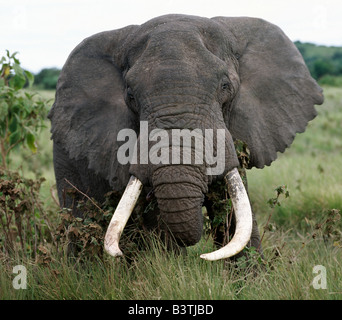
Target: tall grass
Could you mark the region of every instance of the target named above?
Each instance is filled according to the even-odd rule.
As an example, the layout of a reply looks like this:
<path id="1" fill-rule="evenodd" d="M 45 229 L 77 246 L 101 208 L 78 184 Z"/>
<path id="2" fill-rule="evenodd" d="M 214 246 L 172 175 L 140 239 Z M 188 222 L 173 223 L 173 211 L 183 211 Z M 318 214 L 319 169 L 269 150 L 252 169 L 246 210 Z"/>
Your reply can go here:
<path id="1" fill-rule="evenodd" d="M 80 299 L 119 300 L 123 299 L 128 300 L 188 300 L 199 299 L 208 300 L 275 299 L 341 299 L 341 293 L 342 281 L 340 275 L 342 264 L 340 249 L 323 243 L 319 240 L 310 241 L 305 246 L 299 241 L 290 240 L 286 235 L 277 234 L 267 240 L 265 248 L 265 252 L 269 259 L 267 265 L 237 263 L 233 264 L 224 261 L 210 262 L 199 259 L 199 255 L 202 251 L 203 242 L 189 249 L 187 256 L 183 256 L 166 253 L 156 240 L 148 251 L 136 252 L 133 260 L 115 259 L 107 257 L 103 260 L 96 260 L 91 263 L 74 264 L 63 259 L 53 261 L 48 264 L 36 264 L 31 261 L 9 261 L 2 263 L 0 273 L 1 284 L 0 299 L 28 299 L 71 300 Z M 11 274 L 11 267 L 16 264 L 23 264 L 27 267 L 28 285 L 26 290 L 14 290 L 10 281 L 15 275 Z M 316 265 L 323 265 L 327 271 L 327 289 L 313 289 L 312 282 L 315 276 L 312 269 Z M 274 255 L 276 243 L 282 244 L 288 243 L 279 256 Z"/>
<path id="2" fill-rule="evenodd" d="M 199 254 L 213 250 L 212 242 L 204 237 L 197 245 L 188 248 L 186 256 L 168 253 L 154 235 L 147 237 L 148 247 L 132 252 L 129 257 L 116 259 L 106 256 L 88 261 L 69 260 L 59 251 L 50 246 L 46 252 L 34 260 L 30 257 L 20 256 L 10 258 L 0 255 L 0 299 L 85 299 L 116 300 L 161 299 L 165 300 L 202 299 L 214 300 L 227 299 L 239 300 L 256 299 L 342 299 L 342 259 L 341 220 L 331 220 L 331 209 L 342 209 L 341 190 L 342 146 L 340 125 L 342 120 L 342 89 L 326 87 L 325 91 L 326 101 L 323 106 L 317 107 L 319 115 L 309 126 L 306 132 L 297 136 L 291 148 L 269 167 L 262 170 L 253 169 L 248 173 L 249 191 L 253 207 L 258 219 L 260 232 L 263 233 L 267 219 L 272 215 L 263 240 L 265 260 L 261 262 L 258 256 L 251 251 L 249 263 L 242 259 L 234 263 L 225 261 L 210 262 L 199 259 Z M 41 166 L 41 173 L 48 178 L 43 191 L 44 196 L 50 209 L 58 211 L 50 196 L 50 187 L 54 182 L 48 128 L 41 136 L 42 153 L 37 158 L 38 162 L 42 154 L 50 155 Z M 27 290 L 14 290 L 12 283 L 14 276 L 12 267 L 19 264 L 27 267 Z M 275 187 L 287 184 L 291 196 L 286 199 L 280 199 L 281 205 L 270 209 L 266 201 L 275 195 Z M 317 265 L 326 267 L 327 289 L 315 289 L 312 284 L 315 274 L 312 269 Z M 31 175 L 34 170 L 30 163 L 23 163 L 24 172 Z M 20 162 L 21 153 L 19 152 L 12 161 Z M 57 213 L 53 221 L 58 225 Z"/>

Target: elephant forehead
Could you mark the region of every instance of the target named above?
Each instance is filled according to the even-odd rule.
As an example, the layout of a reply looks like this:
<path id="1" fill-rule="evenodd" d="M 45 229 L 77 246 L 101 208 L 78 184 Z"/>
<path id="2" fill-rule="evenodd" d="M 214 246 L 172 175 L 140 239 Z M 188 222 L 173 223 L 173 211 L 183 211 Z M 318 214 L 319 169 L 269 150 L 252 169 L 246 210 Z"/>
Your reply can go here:
<path id="1" fill-rule="evenodd" d="M 147 43 L 146 42 L 139 52 L 135 51 L 133 55 L 128 56 L 128 71 L 126 75 L 126 80 L 132 84 L 139 81 L 141 73 L 145 75 L 145 82 L 153 81 L 156 86 L 162 81 L 164 83 L 173 83 L 177 81 L 185 83 L 190 82 L 195 86 L 196 83 L 200 85 L 208 81 L 213 84 L 216 89 L 216 84 L 227 71 L 226 59 L 214 53 L 207 47 L 199 34 L 186 30 L 164 30 L 150 36 Z"/>
<path id="2" fill-rule="evenodd" d="M 135 33 L 131 35 L 126 43 L 126 47 L 127 55 L 130 65 L 134 64 L 143 55 L 149 58 L 153 57 L 155 59 L 161 58 L 164 60 L 171 59 L 178 60 L 176 59 L 193 58 L 200 59 L 207 56 L 211 53 L 218 57 L 222 57 L 227 50 L 225 49 L 226 42 L 222 33 L 216 22 L 209 19 L 190 16 L 176 15 L 169 15 L 154 19 L 141 26 Z"/>
<path id="3" fill-rule="evenodd" d="M 138 61 L 138 59 L 146 59 L 151 63 L 155 63 L 156 61 L 177 60 L 182 60 L 186 57 L 196 56 L 197 59 L 204 51 L 205 47 L 200 36 L 197 31 L 186 29 L 178 29 L 169 28 L 152 32 L 144 37 L 137 43 L 132 46 L 128 53 L 129 62 L 132 65 Z M 144 61 L 145 64 L 148 61 Z"/>

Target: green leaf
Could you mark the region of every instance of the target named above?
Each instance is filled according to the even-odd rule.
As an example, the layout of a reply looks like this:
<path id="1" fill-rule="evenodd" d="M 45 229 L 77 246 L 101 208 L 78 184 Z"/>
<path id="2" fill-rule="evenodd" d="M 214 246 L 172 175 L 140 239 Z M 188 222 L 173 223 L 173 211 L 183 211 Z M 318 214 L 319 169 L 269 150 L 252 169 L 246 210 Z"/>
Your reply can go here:
<path id="1" fill-rule="evenodd" d="M 15 52 L 12 56 L 12 60 L 13 59 L 15 63 L 19 65 L 20 63 L 18 59 L 14 57 L 16 56 L 15 55 L 19 52 Z"/>
<path id="2" fill-rule="evenodd" d="M 28 92 L 25 92 L 25 95 L 28 100 L 32 100 L 32 97 L 35 95 Z"/>
<path id="3" fill-rule="evenodd" d="M 15 75 L 11 78 L 9 82 L 11 87 L 12 87 L 16 89 L 22 89 L 24 86 L 26 82 L 26 79 L 24 71 L 20 66 L 18 63 L 14 63 L 12 68 L 15 72 Z"/>
<path id="4" fill-rule="evenodd" d="M 34 82 L 34 78 L 33 74 L 26 70 L 24 72 L 29 83 L 29 87 L 30 87 L 32 86 Z"/>
<path id="5" fill-rule="evenodd" d="M 26 82 L 26 80 L 25 76 L 19 75 L 14 75 L 9 81 L 9 86 L 17 90 L 23 88 Z"/>
<path id="6" fill-rule="evenodd" d="M 6 101 L 1 101 L 0 99 L 0 121 L 5 121 L 3 120 L 7 117 L 8 113 L 8 103 L 7 105 Z"/>
<path id="7" fill-rule="evenodd" d="M 17 131 L 18 122 L 16 117 L 14 116 L 13 116 L 11 121 L 9 125 L 9 129 L 11 133 L 13 133 Z"/>
<path id="8" fill-rule="evenodd" d="M 15 144 L 20 140 L 20 136 L 21 136 L 19 131 L 16 131 L 12 133 L 9 138 L 10 140 L 10 146 L 14 145 Z"/>
<path id="9" fill-rule="evenodd" d="M 23 76 L 24 76 L 24 71 L 22 67 L 21 67 L 19 63 L 14 63 L 13 66 L 13 70 L 14 70 L 16 75 Z"/>
<path id="10" fill-rule="evenodd" d="M 26 141 L 29 148 L 33 153 L 36 153 L 37 151 L 37 146 L 35 142 L 35 137 L 32 133 L 28 133 L 30 134 L 27 134 Z"/>

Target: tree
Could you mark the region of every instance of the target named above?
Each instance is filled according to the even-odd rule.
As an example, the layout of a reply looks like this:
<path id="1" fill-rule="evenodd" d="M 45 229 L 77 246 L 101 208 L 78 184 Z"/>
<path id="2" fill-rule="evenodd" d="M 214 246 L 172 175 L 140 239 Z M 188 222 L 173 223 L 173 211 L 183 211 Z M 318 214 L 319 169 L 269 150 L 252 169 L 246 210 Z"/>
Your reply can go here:
<path id="1" fill-rule="evenodd" d="M 318 79 L 325 75 L 334 73 L 334 67 L 331 61 L 329 60 L 320 59 L 316 61 L 315 61 L 313 65 L 313 76 L 317 79 Z"/>
<path id="2" fill-rule="evenodd" d="M 56 89 L 56 87 L 58 79 L 60 72 L 60 70 L 56 68 L 45 68 L 40 71 L 35 77 L 35 84 L 45 89 Z"/>

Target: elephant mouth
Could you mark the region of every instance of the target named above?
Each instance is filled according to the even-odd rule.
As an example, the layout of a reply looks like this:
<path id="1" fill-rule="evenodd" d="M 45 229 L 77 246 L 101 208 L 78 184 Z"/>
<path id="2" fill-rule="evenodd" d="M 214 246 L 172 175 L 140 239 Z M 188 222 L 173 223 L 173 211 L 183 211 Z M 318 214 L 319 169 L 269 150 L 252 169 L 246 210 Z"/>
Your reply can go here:
<path id="1" fill-rule="evenodd" d="M 232 201 L 236 222 L 236 226 L 235 233 L 231 241 L 225 246 L 213 252 L 202 254 L 199 256 L 203 259 L 213 261 L 231 257 L 242 251 L 249 241 L 252 233 L 252 213 L 250 204 L 247 193 L 237 169 L 235 168 L 228 172 L 225 178 L 229 195 Z M 122 256 L 123 254 L 119 247 L 120 237 L 137 201 L 143 186 L 141 182 L 138 178 L 131 176 L 130 180 L 111 220 L 106 233 L 104 243 L 105 250 L 112 256 Z"/>

